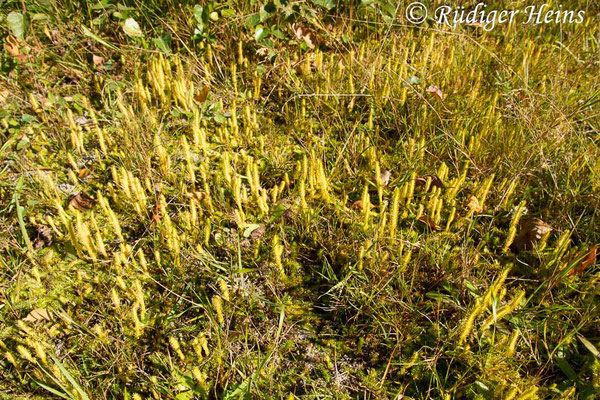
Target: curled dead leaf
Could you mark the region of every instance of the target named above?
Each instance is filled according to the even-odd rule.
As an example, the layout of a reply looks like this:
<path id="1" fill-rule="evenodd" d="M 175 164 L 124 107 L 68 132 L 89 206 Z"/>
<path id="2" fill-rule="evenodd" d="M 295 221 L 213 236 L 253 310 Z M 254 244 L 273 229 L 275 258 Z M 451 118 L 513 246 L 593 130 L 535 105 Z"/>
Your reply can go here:
<path id="1" fill-rule="evenodd" d="M 250 234 L 250 238 L 253 240 L 257 240 L 265 234 L 266 228 L 264 225 L 261 225 L 260 227 L 255 230 Z"/>
<path id="2" fill-rule="evenodd" d="M 75 118 L 74 119 L 75 124 L 79 126 L 82 126 L 93 125 L 93 122 L 86 117 L 82 115 Z"/>
<path id="3" fill-rule="evenodd" d="M 584 257 L 581 261 L 579 265 L 573 268 L 569 273 L 569 275 L 577 274 L 581 276 L 586 268 L 592 265 L 596 262 L 598 246 L 592 246 L 587 252 Z M 577 252 L 574 258 L 578 258 L 581 256 L 581 252 Z"/>
<path id="4" fill-rule="evenodd" d="M 293 24 L 292 27 L 294 31 L 295 37 L 304 41 L 309 48 L 314 49 L 317 44 L 317 39 L 314 33 L 308 28 Z"/>
<path id="5" fill-rule="evenodd" d="M 8 89 L 0 89 L 0 104 L 4 104 L 8 98 L 11 93 L 10 92 Z"/>
<path id="6" fill-rule="evenodd" d="M 204 86 L 200 91 L 194 98 L 194 101 L 199 104 L 203 103 L 207 98 L 209 93 L 209 89 L 208 86 Z"/>
<path id="7" fill-rule="evenodd" d="M 442 181 L 437 175 L 432 174 L 428 174 L 423 176 L 415 178 L 415 186 L 418 187 L 424 187 L 426 184 L 429 177 L 431 181 L 430 187 L 437 187 L 441 189 L 445 189 L 445 186 Z"/>
<path id="8" fill-rule="evenodd" d="M 92 209 L 95 205 L 95 200 L 84 192 L 80 192 L 72 198 L 69 202 L 68 207 L 73 208 L 79 211 L 86 211 Z"/>
<path id="9" fill-rule="evenodd" d="M 519 252 L 525 250 L 530 250 L 533 246 L 533 244 L 542 238 L 546 234 L 554 230 L 556 230 L 550 225 L 538 218 L 533 218 L 524 222 L 519 233 L 510 248 L 515 252 Z"/>
<path id="10" fill-rule="evenodd" d="M 27 59 L 27 55 L 21 53 L 21 50 L 18 41 L 10 36 L 8 36 L 6 40 L 5 47 L 7 53 L 21 62 L 25 62 Z"/>
<path id="11" fill-rule="evenodd" d="M 78 173 L 78 177 L 79 179 L 83 179 L 90 175 L 90 171 L 89 169 L 84 167 L 85 168 L 80 169 Z"/>
<path id="12" fill-rule="evenodd" d="M 265 225 L 253 224 L 249 224 L 246 228 L 243 233 L 243 237 L 246 238 L 250 238 L 254 241 L 258 240 L 259 239 L 263 236 L 266 231 L 266 227 Z"/>
<path id="13" fill-rule="evenodd" d="M 158 223 L 162 218 L 162 214 L 163 212 L 162 207 L 160 202 L 157 202 L 157 203 L 154 208 L 153 213 L 152 220 L 154 223 Z"/>
<path id="14" fill-rule="evenodd" d="M 43 225 L 36 225 L 35 228 L 37 235 L 33 242 L 34 249 L 38 249 L 42 247 L 48 246 L 52 243 L 53 237 L 51 228 L 47 226 Z"/>
<path id="15" fill-rule="evenodd" d="M 365 208 L 364 203 L 360 200 L 358 200 L 353 203 L 352 202 L 351 208 L 357 210 L 361 210 Z M 373 208 L 376 206 L 370 203 L 369 208 Z"/>
<path id="16" fill-rule="evenodd" d="M 52 320 L 52 316 L 50 312 L 46 309 L 44 308 L 37 308 L 33 310 L 26 316 L 26 317 L 21 320 L 23 321 L 32 323 L 40 321 L 50 321 Z"/>
<path id="17" fill-rule="evenodd" d="M 430 229 L 435 230 L 441 230 L 442 228 L 438 225 L 435 222 L 430 216 L 424 215 L 416 219 L 421 222 L 422 222 L 427 225 Z"/>
<path id="18" fill-rule="evenodd" d="M 433 85 L 432 85 L 427 88 L 427 92 L 430 93 L 431 93 L 441 100 L 445 99 L 444 98 L 444 96 L 441 90 L 437 86 Z"/>
<path id="19" fill-rule="evenodd" d="M 97 68 L 95 69 L 101 70 L 103 69 L 104 59 L 103 57 L 95 55 L 92 55 L 92 59 L 93 65 Z"/>
<path id="20" fill-rule="evenodd" d="M 389 170 L 385 170 L 380 173 L 380 180 L 383 186 L 387 186 L 389 182 L 391 177 L 391 173 Z"/>

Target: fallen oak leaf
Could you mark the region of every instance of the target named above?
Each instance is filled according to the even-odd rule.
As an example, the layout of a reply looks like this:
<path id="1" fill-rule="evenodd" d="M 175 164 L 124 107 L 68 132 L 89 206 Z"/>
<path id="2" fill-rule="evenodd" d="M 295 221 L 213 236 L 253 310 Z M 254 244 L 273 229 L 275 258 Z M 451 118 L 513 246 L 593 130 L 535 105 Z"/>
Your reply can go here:
<path id="1" fill-rule="evenodd" d="M 92 209 L 95 205 L 95 200 L 84 192 L 80 192 L 71 199 L 68 204 L 68 208 L 73 208 L 79 211 L 86 211 Z"/>

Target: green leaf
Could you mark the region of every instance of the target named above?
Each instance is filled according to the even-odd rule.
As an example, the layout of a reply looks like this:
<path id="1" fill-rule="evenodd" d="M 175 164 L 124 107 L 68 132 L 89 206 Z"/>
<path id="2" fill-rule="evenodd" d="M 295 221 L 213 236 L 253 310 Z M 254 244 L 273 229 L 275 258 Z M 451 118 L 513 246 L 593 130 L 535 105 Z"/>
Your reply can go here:
<path id="1" fill-rule="evenodd" d="M 244 395 L 247 391 L 252 377 L 248 377 L 238 385 L 234 386 L 234 390 L 226 392 L 223 397 L 223 400 L 229 400 L 238 399 L 244 396 Z"/>
<path id="2" fill-rule="evenodd" d="M 255 30 L 255 32 L 254 37 L 256 41 L 259 41 L 267 37 L 269 33 L 267 28 L 266 30 L 262 25 L 258 25 Z"/>
<path id="3" fill-rule="evenodd" d="M 223 18 L 232 17 L 236 15 L 236 11 L 232 9 L 229 8 L 221 10 L 221 15 Z"/>
<path id="4" fill-rule="evenodd" d="M 16 150 L 18 151 L 23 149 L 27 147 L 30 143 L 30 141 L 28 137 L 27 136 L 23 136 L 23 138 L 17 143 Z"/>
<path id="5" fill-rule="evenodd" d="M 170 34 L 166 34 L 161 37 L 153 39 L 154 44 L 157 49 L 158 50 L 166 54 L 170 54 L 171 53 L 171 49 L 170 45 L 171 41 L 171 36 Z"/>
<path id="6" fill-rule="evenodd" d="M 101 38 L 90 31 L 84 26 L 82 26 L 82 31 L 84 35 L 89 37 L 93 39 L 99 43 L 113 50 L 118 50 L 117 46 L 112 45 Z"/>
<path id="7" fill-rule="evenodd" d="M 54 355 L 50 354 L 51 359 L 53 360 L 61 372 L 64 376 L 78 393 L 83 400 L 90 400 L 86 393 L 83 390 L 80 386 L 71 375 L 68 371 L 63 365 Z"/>
<path id="8" fill-rule="evenodd" d="M 271 215 L 270 219 L 270 223 L 272 223 L 275 221 L 285 213 L 286 209 L 285 205 L 281 203 L 280 202 Z"/>
<path id="9" fill-rule="evenodd" d="M 336 4 L 335 0 L 313 0 L 313 3 L 318 6 L 325 8 L 329 11 L 333 10 L 336 6 Z"/>
<path id="10" fill-rule="evenodd" d="M 209 17 L 208 11 L 205 7 L 198 5 L 197 4 L 194 8 L 194 16 L 198 23 L 204 26 L 205 25 L 207 24 Z"/>
<path id="11" fill-rule="evenodd" d="M 582 336 L 581 335 L 577 335 L 577 336 L 582 343 L 596 358 L 600 360 L 600 352 L 592 343 Z"/>
<path id="12" fill-rule="evenodd" d="M 252 233 L 253 232 L 261 226 L 260 224 L 249 224 L 245 230 L 244 229 L 243 236 L 245 238 L 249 238 Z"/>
<path id="13" fill-rule="evenodd" d="M 276 29 L 271 29 L 271 34 L 277 38 L 280 39 L 285 39 L 285 37 L 284 33 L 280 30 L 275 28 Z"/>
<path id="14" fill-rule="evenodd" d="M 260 16 L 260 21 L 262 22 L 266 20 L 271 17 L 276 10 L 275 6 L 271 1 L 260 8 L 259 14 Z"/>
<path id="15" fill-rule="evenodd" d="M 253 27 L 260 23 L 260 15 L 257 13 L 250 15 L 247 19 L 245 23 L 247 27 Z"/>
<path id="16" fill-rule="evenodd" d="M 24 40 L 25 36 L 26 25 L 26 21 L 25 17 L 22 13 L 16 12 L 12 12 L 8 14 L 6 19 L 9 26 L 14 36 L 20 40 Z"/>
<path id="17" fill-rule="evenodd" d="M 409 77 L 402 83 L 403 88 L 404 87 L 417 85 L 421 83 L 421 79 L 418 77 L 414 75 L 413 75 Z"/>
<path id="18" fill-rule="evenodd" d="M 47 390 L 55 395 L 65 399 L 69 400 L 72 398 L 63 393 L 41 382 L 39 382 L 35 380 L 33 380 L 34 383 Z"/>
<path id="19" fill-rule="evenodd" d="M 30 239 L 28 235 L 24 219 L 26 209 L 20 205 L 19 200 L 19 196 L 18 192 L 15 193 L 16 199 L 15 197 L 16 206 L 17 218 L 21 231 L 23 239 L 29 251 L 33 253 L 33 247 L 31 243 Z M 17 188 L 22 182 L 23 177 L 21 177 L 19 182 Z"/>
<path id="20" fill-rule="evenodd" d="M 138 23 L 132 18 L 127 18 L 123 26 L 123 30 L 128 36 L 135 37 L 143 37 L 144 35 L 140 28 Z"/>
<path id="21" fill-rule="evenodd" d="M 180 400 L 190 400 L 194 398 L 194 392 L 190 390 L 182 392 L 181 392 L 175 396 L 175 399 Z"/>
<path id="22" fill-rule="evenodd" d="M 49 16 L 43 13 L 35 13 L 31 19 L 33 21 L 45 21 L 49 20 Z"/>
<path id="23" fill-rule="evenodd" d="M 566 360 L 567 359 L 557 357 L 556 359 L 555 357 L 555 362 L 561 370 L 570 380 L 574 380 L 577 378 L 577 374 L 571 366 Z"/>
<path id="24" fill-rule="evenodd" d="M 38 119 L 34 116 L 29 114 L 24 114 L 21 116 L 21 120 L 26 123 L 31 123 L 37 120 Z"/>

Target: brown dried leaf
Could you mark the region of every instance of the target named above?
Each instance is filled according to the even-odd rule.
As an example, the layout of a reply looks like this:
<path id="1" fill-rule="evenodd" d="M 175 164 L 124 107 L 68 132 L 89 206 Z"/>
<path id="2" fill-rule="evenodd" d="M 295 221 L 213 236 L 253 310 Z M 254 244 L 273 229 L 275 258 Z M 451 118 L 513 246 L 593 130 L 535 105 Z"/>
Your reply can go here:
<path id="1" fill-rule="evenodd" d="M 82 115 L 75 118 L 74 119 L 75 124 L 79 126 L 93 125 L 93 122 L 83 115 Z"/>
<path id="2" fill-rule="evenodd" d="M 42 247 L 48 246 L 52 243 L 53 237 L 51 228 L 47 226 L 43 225 L 36 225 L 35 228 L 37 235 L 33 242 L 34 249 L 38 249 Z"/>
<path id="3" fill-rule="evenodd" d="M 521 230 L 515 239 L 511 247 L 513 251 L 518 252 L 531 249 L 534 243 L 542 238 L 545 234 L 554 230 L 554 228 L 545 222 L 538 218 L 534 218 L 528 220 L 523 223 Z"/>
<path id="4" fill-rule="evenodd" d="M 360 210 L 364 209 L 364 205 L 362 201 L 360 200 L 358 200 L 353 203 L 352 202 L 351 208 L 356 210 Z M 369 208 L 375 208 L 375 205 L 371 204 L 369 204 Z"/>
<path id="5" fill-rule="evenodd" d="M 193 198 L 195 200 L 199 202 L 203 201 L 206 197 L 206 194 L 203 192 L 191 192 L 193 193 L 188 193 L 187 195 L 189 198 Z"/>
<path id="6" fill-rule="evenodd" d="M 194 98 L 195 101 L 199 104 L 203 103 L 206 100 L 209 93 L 209 89 L 208 86 L 204 86 L 200 91 Z"/>
<path id="7" fill-rule="evenodd" d="M 435 222 L 430 216 L 424 215 L 420 217 L 419 216 L 418 221 L 425 223 L 430 229 L 437 230 L 441 230 L 442 228 L 438 225 Z"/>
<path id="8" fill-rule="evenodd" d="M 428 178 L 431 178 L 431 182 L 430 187 L 437 187 L 441 189 L 445 189 L 445 187 L 442 181 L 437 175 L 432 174 L 428 174 L 421 177 L 417 177 L 415 180 L 415 186 L 418 187 L 424 187 L 426 184 Z"/>
<path id="9" fill-rule="evenodd" d="M 157 203 L 154 208 L 153 213 L 152 220 L 154 223 L 158 223 L 162 218 L 162 207 L 160 202 L 157 202 Z"/>
<path id="10" fill-rule="evenodd" d="M 9 54 L 21 62 L 25 62 L 27 59 L 27 55 L 21 53 L 19 46 L 16 42 L 12 43 L 8 40 L 6 44 L 5 43 L 5 48 L 8 53 Z"/>
<path id="11" fill-rule="evenodd" d="M 445 99 L 444 98 L 444 96 L 441 90 L 437 87 L 438 86 L 432 85 L 427 88 L 427 92 L 433 94 L 441 100 Z"/>
<path id="12" fill-rule="evenodd" d="M 480 214 L 483 210 L 483 209 L 475 195 L 471 195 L 469 198 L 468 207 L 473 213 L 474 214 Z"/>
<path id="13" fill-rule="evenodd" d="M 360 200 L 358 200 L 353 203 L 352 202 L 351 208 L 354 209 L 362 210 L 364 207 L 363 202 Z"/>
<path id="14" fill-rule="evenodd" d="M 85 168 L 80 169 L 78 173 L 78 177 L 79 179 L 83 179 L 90 175 L 90 171 L 89 169 L 84 167 Z"/>
<path id="15" fill-rule="evenodd" d="M 92 60 L 94 65 L 98 70 L 102 70 L 103 69 L 104 59 L 103 57 L 95 55 L 92 55 Z"/>
<path id="16" fill-rule="evenodd" d="M 41 104 L 43 108 L 47 108 L 53 105 L 53 102 L 49 99 L 44 97 L 44 98 L 41 99 Z"/>
<path id="17" fill-rule="evenodd" d="M 26 316 L 26 317 L 22 319 L 22 321 L 31 323 L 39 321 L 50 321 L 52 320 L 52 316 L 50 312 L 46 309 L 44 308 L 38 308 L 33 310 Z"/>
<path id="18" fill-rule="evenodd" d="M 588 267 L 592 265 L 596 262 L 598 246 L 592 246 L 588 251 L 585 257 L 581 262 L 580 265 L 572 269 L 569 273 L 570 276 L 576 273 L 580 275 L 583 275 L 584 270 Z M 579 251 L 575 256 L 577 259 L 581 255 Z"/>
<path id="19" fill-rule="evenodd" d="M 266 230 L 266 226 L 262 225 L 261 226 L 251 232 L 250 237 L 253 240 L 257 240 L 264 235 L 264 234 Z"/>
<path id="20" fill-rule="evenodd" d="M 302 39 L 310 49 L 316 48 L 317 40 L 315 35 L 312 31 L 305 27 L 299 26 L 294 24 L 292 27 L 294 29 L 294 33 L 297 39 Z"/>
<path id="21" fill-rule="evenodd" d="M 383 186 L 387 186 L 390 180 L 392 174 L 391 173 L 389 170 L 386 170 L 380 173 L 380 179 Z"/>
<path id="22" fill-rule="evenodd" d="M 81 192 L 73 197 L 69 202 L 68 206 L 80 211 L 86 211 L 92 209 L 95 205 L 95 200 L 85 193 Z"/>
<path id="23" fill-rule="evenodd" d="M 0 89 L 0 104 L 4 104 L 8 98 L 11 93 L 10 92 L 8 89 Z"/>

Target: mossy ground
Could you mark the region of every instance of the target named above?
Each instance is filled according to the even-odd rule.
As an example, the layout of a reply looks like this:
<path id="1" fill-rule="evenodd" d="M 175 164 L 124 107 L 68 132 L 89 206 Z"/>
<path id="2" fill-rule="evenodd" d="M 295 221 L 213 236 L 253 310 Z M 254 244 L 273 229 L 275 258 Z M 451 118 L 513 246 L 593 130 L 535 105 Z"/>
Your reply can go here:
<path id="1" fill-rule="evenodd" d="M 594 398 L 600 387 L 598 295 L 600 275 L 593 245 L 599 244 L 600 163 L 598 101 L 600 97 L 598 6 L 573 2 L 562 6 L 587 10 L 584 24 L 525 26 L 514 24 L 486 32 L 479 26 L 441 27 L 428 22 L 418 27 L 405 23 L 402 3 L 309 1 L 184 3 L 165 1 L 83 2 L 57 1 L 5 1 L 0 8 L 2 17 L 0 167 L 0 390 L 6 398 L 71 398 L 75 399 L 308 398 Z M 22 33 L 13 31 L 15 18 L 17 12 L 27 23 Z"/>

